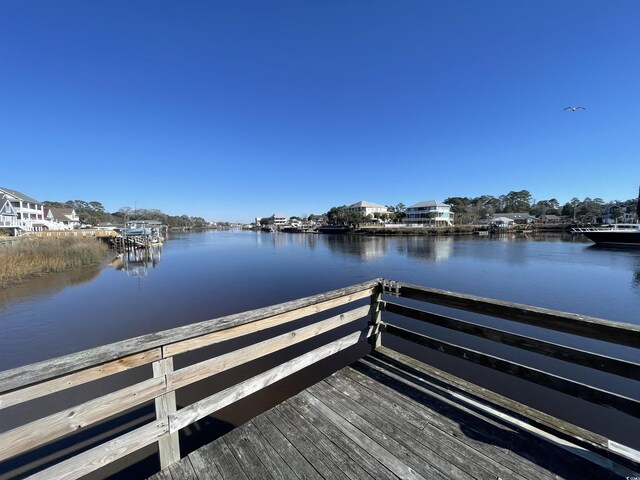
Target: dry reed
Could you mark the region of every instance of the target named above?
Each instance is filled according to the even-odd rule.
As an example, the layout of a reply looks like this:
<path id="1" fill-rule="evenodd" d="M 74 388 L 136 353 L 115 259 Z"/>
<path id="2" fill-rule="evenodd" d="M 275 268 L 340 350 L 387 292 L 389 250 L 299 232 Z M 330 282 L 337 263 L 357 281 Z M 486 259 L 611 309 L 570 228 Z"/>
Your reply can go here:
<path id="1" fill-rule="evenodd" d="M 31 276 L 63 271 L 82 266 L 98 263 L 106 256 L 108 249 L 106 245 L 95 239 L 73 238 L 26 238 L 0 246 L 0 286 L 4 286 Z"/>

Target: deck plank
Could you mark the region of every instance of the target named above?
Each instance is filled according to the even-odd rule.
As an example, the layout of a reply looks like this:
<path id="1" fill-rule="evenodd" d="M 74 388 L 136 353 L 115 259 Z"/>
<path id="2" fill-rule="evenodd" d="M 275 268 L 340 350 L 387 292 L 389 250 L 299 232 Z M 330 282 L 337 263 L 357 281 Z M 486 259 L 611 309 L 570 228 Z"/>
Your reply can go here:
<path id="1" fill-rule="evenodd" d="M 441 478 L 482 480 L 575 479 L 591 478 L 618 479 L 620 475 L 583 457 L 494 416 L 456 397 L 437 375 L 430 376 L 428 368 L 416 361 L 403 362 L 403 356 L 384 357 L 376 354 L 359 360 L 200 449 L 151 478 L 155 480 L 198 479 L 278 479 L 379 480 Z M 631 471 L 628 476 L 638 475 Z"/>
<path id="2" fill-rule="evenodd" d="M 377 460 L 365 449 L 352 440 L 339 429 L 333 425 L 311 405 L 298 395 L 287 402 L 291 406 L 304 418 L 312 424 L 346 454 L 350 461 L 360 466 L 367 472 L 377 480 L 393 480 L 399 478 Z"/>
<path id="3" fill-rule="evenodd" d="M 398 427 L 399 422 L 391 422 L 371 411 L 369 402 L 366 407 L 351 401 L 324 381 L 307 389 L 311 393 L 324 403 L 331 406 L 341 416 L 362 430 L 368 432 L 376 442 L 388 450 L 389 454 L 401 456 L 407 465 L 426 478 L 469 479 L 469 474 L 461 470 L 457 465 L 464 461 L 461 457 L 455 462 L 448 462 L 443 460 L 422 444 L 415 438 Z M 488 476 L 482 476 L 477 478 L 488 479 Z"/>
<path id="4" fill-rule="evenodd" d="M 487 422 L 495 425 L 500 429 L 509 428 L 518 433 L 510 437 L 508 443 L 496 441 L 509 450 L 510 456 L 514 457 L 518 466 L 524 473 L 527 467 L 537 470 L 536 475 L 541 475 L 540 469 L 555 478 L 560 477 L 564 479 L 579 479 L 594 477 L 601 479 L 617 479 L 636 475 L 636 471 L 631 471 L 619 465 L 616 472 L 572 452 L 580 452 L 576 447 L 564 448 L 546 439 L 539 437 L 519 428 L 511 426 L 507 421 L 489 418 L 486 414 L 463 406 L 458 402 L 454 409 L 443 415 L 444 418 L 456 418 L 456 410 L 468 413 Z M 429 366 L 402 354 L 385 349 L 393 358 L 389 359 L 377 353 L 373 356 L 366 357 L 363 362 L 356 362 L 355 369 L 361 363 L 380 363 L 385 374 L 398 376 L 412 389 L 423 386 L 428 388 L 420 390 L 428 395 L 420 397 L 419 403 L 428 403 L 434 395 L 432 390 L 441 380 L 430 377 Z M 476 424 L 467 417 L 460 420 L 460 425 L 467 429 L 478 428 Z M 482 427 L 478 431 L 484 434 L 489 429 Z M 394 361 L 386 365 L 380 358 Z M 597 454 L 590 454 L 586 456 L 596 459 Z M 602 462 L 607 463 L 606 459 L 599 457 Z M 394 362 L 399 368 L 393 368 Z"/>
<path id="5" fill-rule="evenodd" d="M 342 473 L 348 478 L 352 480 L 376 480 L 349 457 L 338 445 L 334 443 L 302 415 L 296 410 L 288 402 L 284 402 L 275 408 L 291 419 L 292 423 L 297 425 L 300 430 L 319 451 L 326 458 L 333 459 L 333 463 L 342 469 Z"/>
<path id="6" fill-rule="evenodd" d="M 253 422 L 270 444 L 287 463 L 291 469 L 299 478 L 310 479 L 322 479 L 321 475 L 314 468 L 296 448 L 264 414 L 253 419 Z"/>
<path id="7" fill-rule="evenodd" d="M 280 478 L 273 476 L 265 466 L 252 447 L 252 441 L 249 436 L 245 434 L 246 429 L 241 427 L 230 432 L 225 435 L 225 442 L 236 458 L 239 464 L 242 465 L 245 473 L 249 479 L 253 479 L 260 480 L 265 479 Z"/>
<path id="8" fill-rule="evenodd" d="M 503 467 L 486 455 L 480 453 L 464 443 L 464 438 L 456 437 L 443 431 L 429 428 L 428 423 L 424 429 L 416 426 L 406 419 L 405 411 L 396 409 L 390 410 L 390 405 L 399 406 L 396 402 L 392 403 L 377 392 L 366 388 L 352 381 L 340 372 L 328 378 L 327 382 L 343 395 L 345 403 L 350 401 L 357 405 L 363 405 L 366 401 L 367 409 L 371 410 L 371 415 L 376 416 L 393 425 L 425 448 L 418 448 L 423 453 L 425 461 L 431 461 L 440 471 L 444 468 L 450 470 L 443 465 L 456 465 L 464 472 L 462 476 L 467 476 L 471 478 L 483 479 L 487 478 L 493 480 L 497 477 L 509 477 L 521 480 L 526 479 L 513 471 Z M 455 471 L 445 471 L 450 477 L 454 477 Z"/>
<path id="9" fill-rule="evenodd" d="M 517 478 L 525 479 L 536 478 L 543 479 L 556 477 L 535 464 L 514 456 L 509 447 L 518 431 L 506 427 L 497 425 L 492 422 L 479 419 L 467 412 L 417 390 L 413 390 L 407 385 L 378 371 L 370 365 L 358 364 L 352 369 L 343 371 L 344 375 L 362 384 L 381 397 L 388 403 L 394 402 L 398 407 L 409 409 L 424 419 L 423 432 L 435 434 L 441 432 L 445 435 L 458 439 L 467 447 L 477 452 L 499 466 L 499 470 L 506 475 L 508 471 Z"/>

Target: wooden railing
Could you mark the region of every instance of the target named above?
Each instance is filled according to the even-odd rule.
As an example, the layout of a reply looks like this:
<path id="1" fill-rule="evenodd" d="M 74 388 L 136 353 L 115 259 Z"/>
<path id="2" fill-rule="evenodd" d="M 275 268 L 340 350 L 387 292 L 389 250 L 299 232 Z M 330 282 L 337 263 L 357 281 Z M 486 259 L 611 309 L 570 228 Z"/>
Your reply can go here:
<path id="1" fill-rule="evenodd" d="M 389 296 L 430 303 L 635 348 L 640 347 L 640 325 L 627 324 L 378 279 L 319 295 L 131 339 L 0 373 L 0 410 L 14 406 L 150 364 L 153 372 L 144 380 L 22 425 L 0 434 L 0 462 L 16 457 L 151 401 L 155 402 L 155 419 L 146 424 L 35 473 L 32 478 L 79 478 L 157 441 L 161 467 L 166 467 L 180 459 L 179 431 L 223 408 L 300 370 L 369 338 L 372 349 L 378 347 L 384 335 L 392 335 L 555 390 L 623 412 L 636 418 L 640 417 L 640 401 L 494 356 L 447 342 L 386 322 L 384 311 L 616 375 L 635 381 L 640 380 L 640 364 L 590 352 L 422 310 L 390 300 Z M 353 332 L 225 389 L 178 409 L 175 391 L 204 379 L 349 324 Z M 176 356 L 223 342 L 290 323 L 319 313 L 322 319 L 227 353 L 212 355 L 197 363 L 178 368 L 173 364 Z M 562 432 L 596 448 L 625 454 L 624 448 L 596 434 L 560 421 L 535 410 L 519 408 L 536 425 Z M 507 399 L 493 394 L 490 399 L 512 410 L 520 407 Z"/>
<path id="2" fill-rule="evenodd" d="M 52 238 L 71 237 L 85 237 L 108 238 L 118 237 L 120 234 L 112 230 L 90 229 L 75 229 L 73 230 L 52 230 L 32 232 L 28 232 L 24 233 L 24 236 L 43 238 L 47 238 L 52 237 Z"/>
<path id="3" fill-rule="evenodd" d="M 39 419 L 0 434 L 0 462 L 37 448 L 147 402 L 155 401 L 156 420 L 34 474 L 32 478 L 76 478 L 90 473 L 154 442 L 158 442 L 161 467 L 165 467 L 180 459 L 178 439 L 179 430 L 287 376 L 351 346 L 371 335 L 372 328 L 354 332 L 178 410 L 175 393 L 179 389 L 214 375 L 364 318 L 377 318 L 377 292 L 381 289 L 379 280 L 365 283 L 277 305 L 144 336 L 0 373 L 0 410 L 152 363 L 153 376 L 135 384 Z M 173 360 L 178 355 L 284 324 L 359 301 L 364 305 L 246 347 L 175 370 Z"/>
<path id="4" fill-rule="evenodd" d="M 640 348 L 640 325 L 624 323 L 470 295 L 413 285 L 395 281 L 383 280 L 383 293 L 412 300 L 507 320 L 522 325 L 533 326 L 548 331 L 554 331 L 625 347 Z M 640 420 L 640 396 L 628 397 L 549 372 L 445 341 L 382 321 L 381 329 L 383 338 L 388 334 L 505 374 L 626 414 Z M 381 311 L 397 314 L 425 323 L 501 344 L 634 381 L 640 381 L 640 363 L 584 350 L 455 318 L 390 301 L 383 301 Z M 530 423 L 549 432 L 560 433 L 604 453 L 613 452 L 640 463 L 640 452 L 587 430 L 489 392 L 492 401 L 511 411 L 516 411 Z M 488 392 L 473 388 L 471 393 L 486 397 Z M 640 354 L 633 357 L 640 360 Z"/>

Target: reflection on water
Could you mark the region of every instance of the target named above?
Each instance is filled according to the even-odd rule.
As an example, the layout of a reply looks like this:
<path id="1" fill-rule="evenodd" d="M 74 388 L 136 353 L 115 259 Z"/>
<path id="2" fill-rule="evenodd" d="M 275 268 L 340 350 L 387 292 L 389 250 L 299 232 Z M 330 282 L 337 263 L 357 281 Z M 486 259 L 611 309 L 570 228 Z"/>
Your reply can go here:
<path id="1" fill-rule="evenodd" d="M 128 276 L 135 277 L 147 276 L 150 266 L 155 269 L 158 265 L 160 261 L 162 253 L 162 245 L 152 245 L 148 248 L 144 249 L 130 249 L 125 252 L 118 254 L 109 265 L 119 270 L 125 271 Z"/>
<path id="2" fill-rule="evenodd" d="M 28 278 L 23 282 L 0 289 L 0 312 L 9 305 L 31 300 L 41 297 L 52 295 L 68 287 L 80 285 L 89 282 L 97 277 L 101 270 L 102 265 L 93 265 L 72 270 Z"/>
<path id="3" fill-rule="evenodd" d="M 197 233 L 178 233 L 162 247 L 115 258 L 111 268 L 92 267 L 35 279 L 0 291 L 0 369 L 5 369 L 149 333 L 278 303 L 381 277 L 437 288 L 496 298 L 637 324 L 640 305 L 640 251 L 593 248 L 577 236 L 547 235 L 543 236 L 459 237 L 377 237 L 220 231 Z M 241 409 L 227 412 L 230 423 L 241 423 L 256 408 L 255 397 Z M 144 288 L 135 288 L 128 277 L 135 277 Z M 465 364 L 463 371 L 473 371 Z M 259 401 L 261 408 L 269 402 Z"/>
<path id="4" fill-rule="evenodd" d="M 640 307 L 640 249 L 628 250 L 594 248 L 576 236 L 566 235 L 479 237 L 381 237 L 223 231 L 196 233 L 177 233 L 161 247 L 129 253 L 114 260 L 112 268 L 90 267 L 29 280 L 0 290 L 0 321 L 4 329 L 0 342 L 0 368 L 8 368 L 135 336 L 287 301 L 375 278 L 389 278 L 416 284 L 633 323 L 639 322 L 637 312 Z M 139 279 L 139 288 L 133 288 L 127 277 Z"/>
<path id="5" fill-rule="evenodd" d="M 453 253 L 454 241 L 454 237 L 438 237 L 430 238 L 428 242 L 425 242 L 425 239 L 420 237 L 409 237 L 399 239 L 396 251 L 401 254 L 405 254 L 410 258 L 424 261 L 437 262 L 448 260 Z"/>

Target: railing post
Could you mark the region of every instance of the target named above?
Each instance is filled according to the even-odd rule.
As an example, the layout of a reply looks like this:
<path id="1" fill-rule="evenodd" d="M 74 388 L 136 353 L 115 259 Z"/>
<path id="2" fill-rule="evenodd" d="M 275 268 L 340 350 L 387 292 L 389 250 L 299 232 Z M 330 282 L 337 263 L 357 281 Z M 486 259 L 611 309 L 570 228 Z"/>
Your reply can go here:
<path id="1" fill-rule="evenodd" d="M 161 469 L 163 469 L 180 460 L 179 434 L 175 432 L 161 438 L 158 442 Z M 155 399 L 156 418 L 159 420 L 166 419 L 172 414 L 177 413 L 177 407 L 175 391 L 171 391 Z M 166 377 L 166 375 L 174 371 L 173 366 L 173 357 L 169 357 L 153 362 L 153 371 L 154 377 Z"/>
<path id="2" fill-rule="evenodd" d="M 372 327 L 372 333 L 370 338 L 370 342 L 373 350 L 374 350 L 381 346 L 381 311 L 382 285 L 380 282 L 375 288 L 371 296 L 371 312 L 369 325 Z"/>

